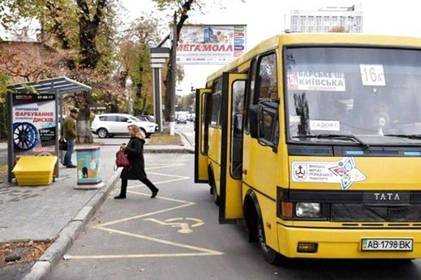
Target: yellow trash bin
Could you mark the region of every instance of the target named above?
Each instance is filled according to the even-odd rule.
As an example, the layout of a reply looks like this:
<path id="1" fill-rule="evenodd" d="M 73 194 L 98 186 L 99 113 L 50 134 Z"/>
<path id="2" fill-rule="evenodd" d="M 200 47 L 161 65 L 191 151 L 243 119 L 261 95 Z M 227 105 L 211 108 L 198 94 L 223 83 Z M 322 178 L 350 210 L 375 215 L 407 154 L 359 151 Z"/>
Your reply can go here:
<path id="1" fill-rule="evenodd" d="M 21 156 L 12 171 L 15 175 L 18 186 L 31 186 L 48 185 L 52 183 L 53 179 L 54 172 L 55 166 L 57 162 L 57 156 Z"/>

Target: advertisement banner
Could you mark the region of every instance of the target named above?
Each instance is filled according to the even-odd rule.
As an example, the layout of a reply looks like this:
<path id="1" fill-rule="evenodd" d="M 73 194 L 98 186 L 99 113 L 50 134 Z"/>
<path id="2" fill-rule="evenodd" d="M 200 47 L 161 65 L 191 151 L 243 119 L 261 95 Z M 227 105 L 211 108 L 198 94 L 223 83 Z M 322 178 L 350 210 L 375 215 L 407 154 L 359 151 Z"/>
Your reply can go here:
<path id="1" fill-rule="evenodd" d="M 13 108 L 12 112 L 13 116 L 13 135 L 14 151 L 16 154 L 20 154 L 24 153 L 33 154 L 48 153 L 55 154 L 56 142 L 57 137 L 56 133 L 56 102 L 54 94 L 13 94 Z"/>
<path id="2" fill-rule="evenodd" d="M 185 65 L 211 65 L 226 64 L 243 54 L 246 50 L 246 25 L 185 25 L 181 32 L 177 49 L 177 63 Z"/>

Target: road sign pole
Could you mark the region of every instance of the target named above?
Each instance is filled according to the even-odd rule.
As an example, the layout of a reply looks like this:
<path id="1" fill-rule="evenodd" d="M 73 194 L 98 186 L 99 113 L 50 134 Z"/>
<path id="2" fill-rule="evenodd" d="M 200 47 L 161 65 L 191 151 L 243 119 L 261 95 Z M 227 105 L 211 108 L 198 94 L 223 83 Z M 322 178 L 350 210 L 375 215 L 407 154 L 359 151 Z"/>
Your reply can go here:
<path id="1" fill-rule="evenodd" d="M 7 109 L 8 115 L 7 122 L 8 136 L 7 134 L 8 140 L 8 182 L 12 184 L 13 175 L 12 170 L 14 166 L 15 157 L 14 152 L 14 145 L 13 138 L 14 140 L 13 127 L 13 96 L 12 92 L 8 92 L 7 95 L 7 105 L 8 103 Z"/>
<path id="2" fill-rule="evenodd" d="M 163 66 L 167 61 L 169 57 L 169 48 L 150 48 L 151 56 L 151 66 L 153 70 L 152 72 L 153 76 L 153 97 L 154 111 L 155 121 L 158 125 L 161 132 L 163 128 L 162 107 L 162 70 Z"/>
<path id="3" fill-rule="evenodd" d="M 153 81 L 154 83 L 153 88 L 154 92 L 153 97 L 154 95 L 154 112 L 155 120 L 158 125 L 160 133 L 161 131 L 162 133 L 162 117 L 161 90 L 161 68 L 154 68 L 153 71 Z"/>
<path id="4" fill-rule="evenodd" d="M 170 93 L 170 135 L 174 135 L 175 133 L 175 107 L 176 85 L 176 52 L 178 39 L 177 36 L 178 36 L 177 31 L 177 15 L 175 12 L 174 14 L 173 30 L 172 43 L 171 64 L 171 79 L 170 88 L 171 86 Z"/>

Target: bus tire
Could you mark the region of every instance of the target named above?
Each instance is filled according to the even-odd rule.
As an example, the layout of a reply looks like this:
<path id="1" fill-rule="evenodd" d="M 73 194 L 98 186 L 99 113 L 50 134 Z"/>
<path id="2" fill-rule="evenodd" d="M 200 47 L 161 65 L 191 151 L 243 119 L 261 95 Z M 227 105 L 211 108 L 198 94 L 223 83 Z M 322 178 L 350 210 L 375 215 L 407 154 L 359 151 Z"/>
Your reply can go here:
<path id="1" fill-rule="evenodd" d="M 258 239 L 257 238 L 257 223 L 259 219 L 258 216 L 256 208 L 252 199 L 251 196 L 247 195 L 244 201 L 243 211 L 244 215 L 250 243 L 257 243 Z"/>
<path id="2" fill-rule="evenodd" d="M 209 182 L 211 186 L 211 193 L 215 204 L 219 206 L 220 204 L 220 198 L 217 192 L 215 179 L 214 178 L 214 174 L 212 169 L 209 165 Z"/>
<path id="3" fill-rule="evenodd" d="M 217 194 L 216 185 L 214 185 L 213 190 L 213 199 L 215 204 L 219 206 L 220 204 L 220 196 Z"/>
<path id="4" fill-rule="evenodd" d="M 264 258 L 268 263 L 276 265 L 281 263 L 285 258 L 280 254 L 275 251 L 266 244 L 266 240 L 265 236 L 263 218 L 261 214 L 259 204 L 256 196 L 253 192 L 249 192 L 245 199 L 244 204 L 244 214 L 249 232 L 249 242 L 257 242 L 261 252 Z"/>
<path id="5" fill-rule="evenodd" d="M 208 165 L 208 183 L 210 187 L 210 195 L 213 195 L 214 192 L 213 185 L 212 179 L 213 180 L 211 167 L 212 166 Z"/>
<path id="6" fill-rule="evenodd" d="M 282 256 L 271 248 L 266 244 L 264 231 L 263 224 L 263 223 L 260 219 L 257 225 L 257 234 L 258 244 L 265 260 L 266 261 L 271 264 L 276 265 L 280 264 L 282 259 Z"/>

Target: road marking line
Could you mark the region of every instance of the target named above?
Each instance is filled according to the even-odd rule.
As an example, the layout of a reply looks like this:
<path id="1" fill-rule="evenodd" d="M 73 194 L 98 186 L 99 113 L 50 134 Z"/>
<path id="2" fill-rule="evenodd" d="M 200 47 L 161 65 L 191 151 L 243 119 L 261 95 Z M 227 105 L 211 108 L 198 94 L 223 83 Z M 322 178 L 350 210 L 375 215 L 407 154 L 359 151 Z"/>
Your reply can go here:
<path id="1" fill-rule="evenodd" d="M 172 222 L 186 220 L 196 222 L 195 224 L 189 226 L 192 227 L 198 227 L 204 225 L 204 223 L 203 221 L 199 219 L 186 217 L 187 218 L 176 218 L 166 219 L 165 222 Z"/>
<path id="2" fill-rule="evenodd" d="M 116 220 L 100 224 L 93 226 L 93 228 L 95 228 L 112 225 L 132 220 L 137 219 L 143 218 L 149 216 L 157 214 L 159 214 L 178 209 L 194 205 L 196 203 L 166 197 L 158 196 L 157 199 L 165 200 L 173 202 L 184 203 L 181 205 L 172 207 L 152 212 L 134 216 Z M 146 196 L 150 196 L 150 195 L 143 193 L 132 191 L 128 191 L 128 193 L 138 194 L 139 195 Z"/>
<path id="3" fill-rule="evenodd" d="M 171 174 L 169 175 L 170 174 L 166 174 L 155 172 L 148 172 L 148 174 L 161 175 L 159 176 L 170 177 L 183 178 L 188 179 L 191 178 L 187 176 L 183 176 Z"/>
<path id="4" fill-rule="evenodd" d="M 157 196 L 156 199 L 169 201 L 172 202 L 176 202 L 186 204 L 191 204 L 193 205 L 197 203 L 193 202 L 192 202 L 179 199 L 171 198 L 163 196 Z M 134 191 L 128 191 L 131 193 L 139 195 L 144 196 L 150 197 L 150 194 Z"/>
<path id="5" fill-rule="evenodd" d="M 138 219 L 145 217 L 151 216 L 152 215 L 159 214 L 174 210 L 186 207 L 193 205 L 194 204 L 185 204 L 181 205 L 164 209 L 149 213 L 139 215 L 121 219 L 100 224 L 93 226 L 94 228 L 98 228 L 100 227 L 114 225 L 119 223 L 126 222 L 131 220 Z"/>
<path id="6" fill-rule="evenodd" d="M 178 167 L 185 166 L 185 164 L 182 164 L 179 163 L 175 164 L 164 164 L 157 166 L 159 165 L 154 166 L 156 165 L 150 167 L 146 167 L 145 169 L 146 171 L 159 169 L 166 168 Z"/>
<path id="7" fill-rule="evenodd" d="M 191 206 L 196 204 L 195 202 L 191 202 L 167 197 L 160 196 L 156 198 L 167 201 L 181 203 L 180 205 L 151 212 L 126 218 L 111 221 L 93 226 L 93 228 L 111 233 L 114 233 L 122 235 L 158 243 L 176 247 L 195 251 L 199 251 L 196 253 L 174 253 L 152 254 L 130 254 L 108 255 L 95 255 L 75 256 L 67 255 L 65 259 L 69 260 L 103 259 L 130 258 L 151 258 L 174 257 L 204 256 L 219 256 L 224 254 L 223 252 L 186 244 L 184 244 L 166 240 L 124 231 L 107 227 L 108 226 L 146 217 L 171 211 Z M 134 191 L 127 191 L 131 193 L 144 196 L 149 196 L 149 194 L 142 193 Z M 166 222 L 180 220 L 180 218 L 167 219 Z M 185 218 L 197 221 L 198 222 L 199 220 L 192 218 Z M 201 222 L 194 226 L 202 225 Z"/>
<path id="8" fill-rule="evenodd" d="M 171 183 L 179 181 L 183 181 L 191 178 L 187 177 L 185 178 L 181 178 L 171 179 L 160 181 L 155 181 L 154 183 L 155 185 L 159 185 Z M 129 190 L 131 188 L 136 188 L 144 186 L 144 184 L 135 184 L 137 185 L 133 185 L 129 186 Z"/>
<path id="9" fill-rule="evenodd" d="M 194 231 L 190 228 L 192 228 L 204 225 L 204 222 L 201 220 L 193 218 L 177 218 L 167 219 L 163 221 L 161 221 L 157 219 L 152 218 L 148 218 L 143 220 L 153 222 L 157 224 L 165 226 L 169 226 L 173 228 L 180 228 L 176 231 L 179 233 L 186 234 L 192 233 Z M 189 222 L 181 222 L 183 221 L 192 221 L 196 223 L 192 225 L 191 226 Z M 180 222 L 175 222 L 177 221 L 182 221 Z"/>
<path id="10" fill-rule="evenodd" d="M 218 254 L 214 253 L 176 253 L 170 254 L 172 253 L 164 254 L 133 254 L 111 255 L 84 255 L 78 256 L 68 255 L 64 256 L 65 260 L 79 260 L 100 259 L 113 259 L 134 258 L 154 258 L 175 257 L 182 257 L 203 256 L 212 256 L 223 255 L 222 251 Z"/>
<path id="11" fill-rule="evenodd" d="M 137 234 L 132 233 L 120 230 L 113 229 L 104 227 L 99 227 L 98 229 L 109 232 L 128 236 L 136 238 L 155 242 L 176 247 L 192 250 L 214 255 L 221 255 L 224 253 L 217 251 L 213 250 L 195 246 L 175 242 L 156 238 L 148 236 Z"/>

